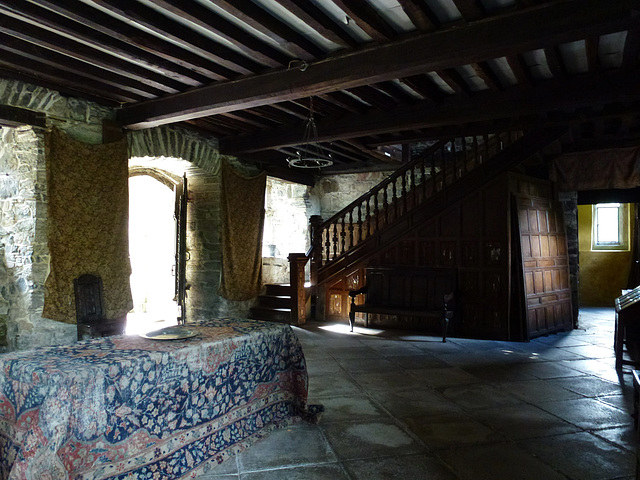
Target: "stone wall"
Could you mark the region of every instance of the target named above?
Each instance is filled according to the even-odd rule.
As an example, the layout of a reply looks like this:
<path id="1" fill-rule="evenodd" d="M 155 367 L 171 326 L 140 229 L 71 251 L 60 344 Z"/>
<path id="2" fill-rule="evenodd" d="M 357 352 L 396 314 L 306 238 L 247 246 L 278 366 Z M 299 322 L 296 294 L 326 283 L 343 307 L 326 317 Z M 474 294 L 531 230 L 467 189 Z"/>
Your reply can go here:
<path id="1" fill-rule="evenodd" d="M 44 132 L 26 127 L 14 128 L 1 128 L 0 133 L 0 200 L 2 207 L 0 223 L 1 232 L 0 247 L 4 252 L 0 264 L 0 350 L 24 349 L 42 345 L 69 343 L 76 340 L 76 326 L 45 319 L 41 316 L 44 299 L 44 282 L 48 273 L 49 254 L 47 243 L 47 203 L 46 174 L 44 154 Z M 114 118 L 114 110 L 93 103 L 64 96 L 55 91 L 14 80 L 0 79 L 0 104 L 28 109 L 46 114 L 47 125 L 59 127 L 75 139 L 89 143 L 100 143 L 102 138 L 102 122 Z"/>
<path id="2" fill-rule="evenodd" d="M 268 177 L 266 185 L 266 203 L 265 222 L 263 238 L 263 266 L 262 279 L 265 284 L 290 283 L 288 255 L 292 253 L 305 253 L 309 247 L 309 216 L 315 214 L 317 209 L 314 205 L 310 196 L 310 187 Z"/>
<path id="3" fill-rule="evenodd" d="M 0 214 L 0 247 L 3 253 L 0 265 L 0 350 L 26 349 L 32 346 L 73 342 L 76 338 L 75 325 L 68 325 L 42 318 L 41 314 L 44 303 L 44 284 L 48 271 L 49 256 L 46 233 L 47 218 L 45 166 L 42 135 L 36 134 L 30 127 L 0 129 L 0 200 L 2 207 Z"/>
<path id="4" fill-rule="evenodd" d="M 328 219 L 389 176 L 394 171 L 387 171 L 385 172 L 376 172 L 336 175 L 321 177 L 311 191 L 311 196 L 317 201 L 319 209 L 318 213 L 324 220 Z"/>
<path id="5" fill-rule="evenodd" d="M 391 172 L 373 172 L 367 173 L 323 176 L 318 178 L 316 185 L 312 188 L 269 177 L 267 181 L 265 226 L 263 241 L 263 283 L 289 283 L 289 264 L 287 258 L 290 253 L 305 253 L 309 247 L 309 218 L 313 215 L 320 215 L 326 220 L 386 178 Z"/>
<path id="6" fill-rule="evenodd" d="M 44 153 L 44 132 L 25 128 L 4 128 L 0 130 L 0 200 L 2 206 L 0 222 L 1 233 L 0 248 L 5 255 L 0 255 L 0 351 L 30 348 L 43 345 L 69 343 L 76 340 L 76 326 L 41 318 L 44 295 L 43 287 L 48 271 L 46 180 Z M 189 218 L 187 244 L 190 256 L 187 266 L 187 319 L 192 320 L 218 315 L 245 316 L 252 302 L 229 302 L 217 294 L 220 277 L 220 177 L 177 159 L 168 159 L 169 163 L 179 162 L 180 177 L 185 170 L 190 181 L 188 210 Z M 89 143 L 100 143 L 102 139 L 102 125 L 104 120 L 113 120 L 116 114 L 113 110 L 93 103 L 63 96 L 57 92 L 17 81 L 0 79 L 0 103 L 45 113 L 48 126 L 57 126 L 75 139 Z M 255 175 L 256 171 L 230 158 L 236 168 L 242 169 L 246 174 Z M 161 162 L 154 167 L 167 168 Z"/>

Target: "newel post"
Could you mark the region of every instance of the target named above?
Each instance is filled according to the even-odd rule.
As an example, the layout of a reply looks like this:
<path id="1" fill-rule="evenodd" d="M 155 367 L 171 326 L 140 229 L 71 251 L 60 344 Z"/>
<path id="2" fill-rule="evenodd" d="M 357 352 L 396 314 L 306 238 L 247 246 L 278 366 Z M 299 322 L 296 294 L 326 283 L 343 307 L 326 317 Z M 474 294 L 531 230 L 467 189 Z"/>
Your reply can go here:
<path id="1" fill-rule="evenodd" d="M 310 224 L 310 238 L 311 252 L 310 256 L 311 260 L 310 271 L 310 282 L 314 292 L 317 286 L 318 276 L 318 271 L 322 264 L 322 234 L 320 226 L 323 222 L 321 215 L 312 215 L 309 220 Z"/>
<path id="2" fill-rule="evenodd" d="M 306 323 L 306 306 L 305 277 L 305 266 L 308 260 L 306 253 L 290 253 L 288 257 L 290 265 L 290 281 L 292 302 L 291 303 L 291 324 L 296 325 L 300 325 Z"/>

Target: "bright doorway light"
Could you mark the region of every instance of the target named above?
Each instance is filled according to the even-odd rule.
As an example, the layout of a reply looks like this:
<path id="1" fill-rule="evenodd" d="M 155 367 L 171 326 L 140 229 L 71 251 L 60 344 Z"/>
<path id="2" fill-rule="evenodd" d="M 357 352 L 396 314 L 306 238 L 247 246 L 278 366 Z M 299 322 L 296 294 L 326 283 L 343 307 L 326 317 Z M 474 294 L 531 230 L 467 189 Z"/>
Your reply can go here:
<path id="1" fill-rule="evenodd" d="M 177 324 L 177 307 L 174 301 L 174 251 L 175 245 L 174 192 L 169 188 L 150 176 L 133 176 L 129 180 L 129 249 L 132 269 L 131 286 L 134 305 L 133 312 L 128 315 L 127 333 L 141 333 L 166 326 Z"/>

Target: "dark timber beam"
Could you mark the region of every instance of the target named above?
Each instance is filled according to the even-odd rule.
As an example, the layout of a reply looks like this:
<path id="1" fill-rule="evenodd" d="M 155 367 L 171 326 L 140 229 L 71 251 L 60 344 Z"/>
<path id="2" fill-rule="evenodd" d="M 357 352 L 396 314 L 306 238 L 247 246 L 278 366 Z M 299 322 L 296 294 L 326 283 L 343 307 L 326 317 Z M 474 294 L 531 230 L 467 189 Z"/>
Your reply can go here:
<path id="1" fill-rule="evenodd" d="M 46 118 L 45 114 L 22 108 L 5 105 L 0 105 L 0 127 L 4 126 L 15 127 L 23 125 L 28 125 L 33 127 L 46 128 Z"/>
<path id="2" fill-rule="evenodd" d="M 119 113 L 118 120 L 128 128 L 139 129 L 314 95 L 370 84 L 486 60 L 559 43 L 579 40 L 591 35 L 604 34 L 628 29 L 638 21 L 637 0 L 619 0 L 615 2 L 603 2 L 599 0 L 564 0 L 477 21 L 468 25 L 405 38 L 390 43 L 342 54 L 312 63 L 303 71 L 299 69 L 280 70 L 218 83 L 177 94 L 124 107 Z"/>
<path id="3" fill-rule="evenodd" d="M 570 111 L 577 108 L 640 100 L 640 89 L 636 88 L 640 81 L 640 71 L 626 73 L 604 74 L 592 77 L 547 83 L 543 86 L 531 88 L 512 88 L 503 92 L 483 91 L 468 99 L 453 98 L 444 100 L 436 105 L 420 102 L 413 105 L 388 111 L 376 111 L 364 116 L 351 115 L 340 119 L 326 119 L 317 123 L 318 140 L 324 142 L 424 128 L 435 128 L 453 124 L 491 121 L 555 111 Z M 220 149 L 224 154 L 239 155 L 246 153 L 298 144 L 301 140 L 301 134 L 295 129 L 278 129 L 254 134 L 250 137 L 240 136 L 220 140 Z"/>

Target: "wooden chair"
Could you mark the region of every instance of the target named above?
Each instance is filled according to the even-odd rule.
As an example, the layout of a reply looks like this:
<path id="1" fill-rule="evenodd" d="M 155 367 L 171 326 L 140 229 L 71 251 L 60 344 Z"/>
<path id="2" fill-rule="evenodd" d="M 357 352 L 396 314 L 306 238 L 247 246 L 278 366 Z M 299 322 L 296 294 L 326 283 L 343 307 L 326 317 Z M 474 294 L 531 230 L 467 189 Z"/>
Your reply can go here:
<path id="1" fill-rule="evenodd" d="M 98 276 L 90 274 L 84 274 L 74 280 L 74 288 L 76 309 L 77 329 L 78 340 L 110 336 L 123 334 L 126 326 L 126 317 L 115 319 L 105 319 L 103 312 L 103 288 L 102 279 Z"/>

